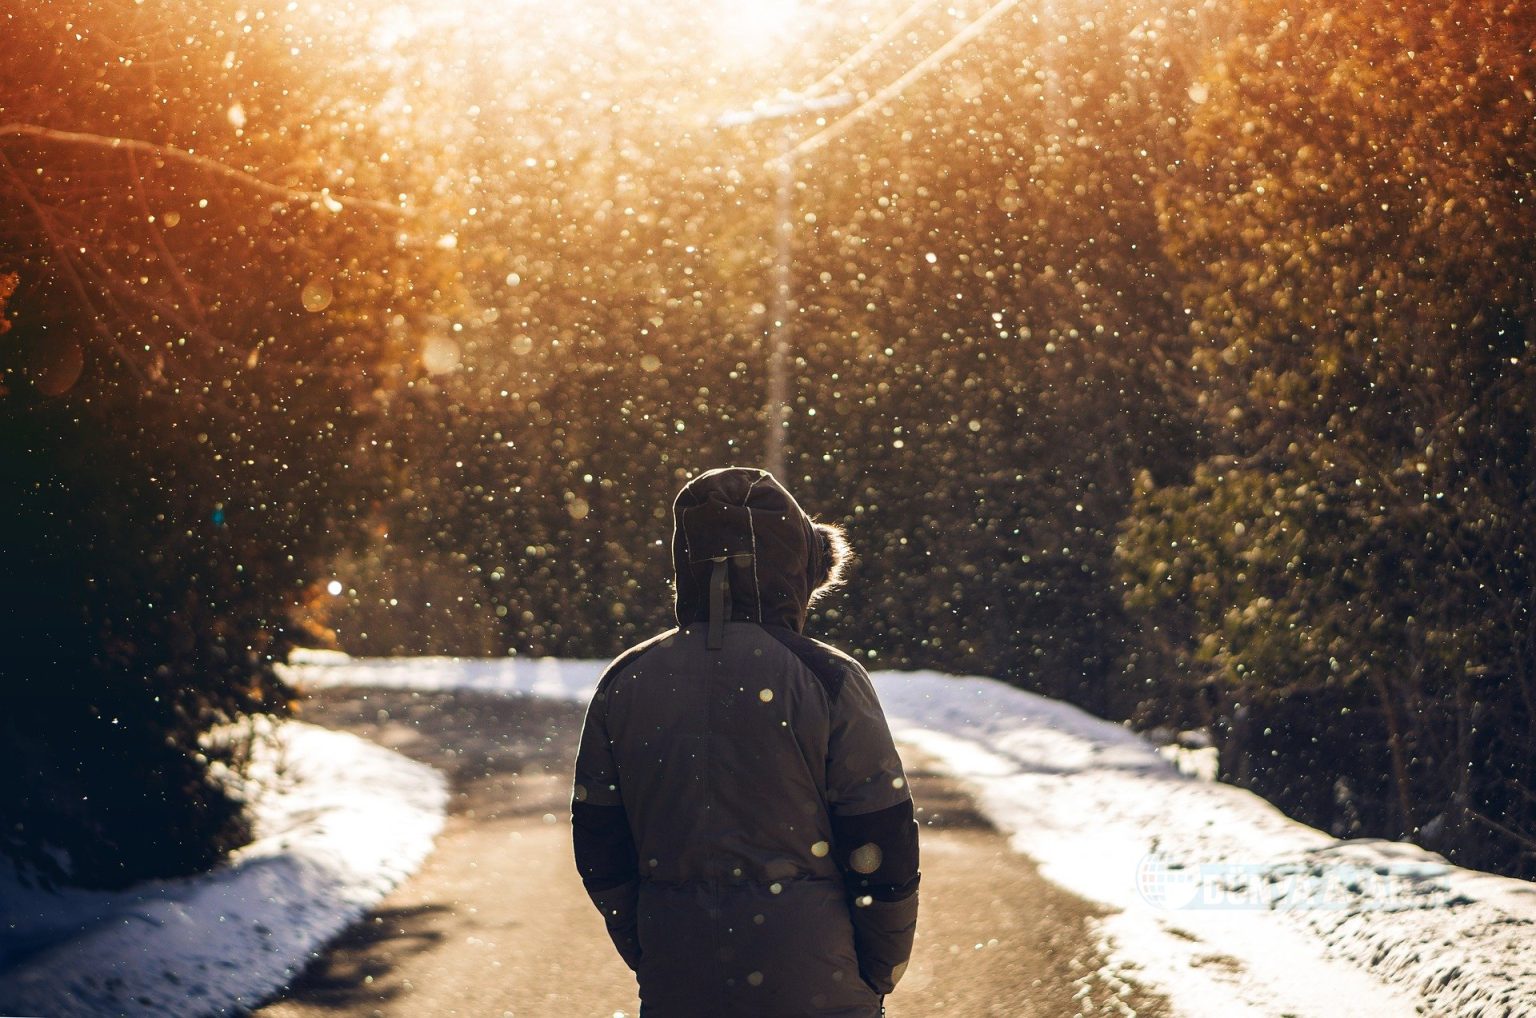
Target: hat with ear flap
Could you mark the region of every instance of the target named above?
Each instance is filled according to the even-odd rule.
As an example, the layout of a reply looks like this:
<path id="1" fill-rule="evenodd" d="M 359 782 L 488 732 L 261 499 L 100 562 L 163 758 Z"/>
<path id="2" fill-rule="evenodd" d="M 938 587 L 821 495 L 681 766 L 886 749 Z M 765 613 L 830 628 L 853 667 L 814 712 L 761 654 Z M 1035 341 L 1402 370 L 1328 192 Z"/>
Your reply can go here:
<path id="1" fill-rule="evenodd" d="M 836 526 L 814 523 L 776 478 L 758 468 L 728 467 L 703 472 L 687 483 L 674 501 L 673 561 L 676 572 L 676 609 L 679 626 L 708 621 L 710 648 L 721 645 L 727 621 L 749 621 L 801 631 L 813 596 L 837 583 L 847 560 L 846 541 Z"/>

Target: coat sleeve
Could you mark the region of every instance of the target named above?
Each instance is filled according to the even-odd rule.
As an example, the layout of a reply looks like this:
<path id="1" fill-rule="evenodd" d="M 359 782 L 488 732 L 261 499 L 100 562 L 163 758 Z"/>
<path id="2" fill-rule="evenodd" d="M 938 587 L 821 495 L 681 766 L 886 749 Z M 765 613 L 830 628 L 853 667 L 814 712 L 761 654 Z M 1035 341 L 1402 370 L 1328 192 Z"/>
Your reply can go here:
<path id="1" fill-rule="evenodd" d="M 600 683 L 586 714 L 577 757 L 572 795 L 573 842 L 576 864 L 587 893 L 603 917 L 608 933 L 621 957 L 632 970 L 637 968 L 641 950 L 636 933 L 639 888 L 637 851 L 622 800 L 606 722 L 606 683 Z"/>
<path id="2" fill-rule="evenodd" d="M 912 950 L 918 912 L 919 858 L 918 833 L 910 791 L 888 726 L 868 675 L 851 661 L 833 703 L 827 765 L 828 793 L 836 857 L 844 876 L 861 975 L 877 993 L 890 993 L 905 972 Z"/>

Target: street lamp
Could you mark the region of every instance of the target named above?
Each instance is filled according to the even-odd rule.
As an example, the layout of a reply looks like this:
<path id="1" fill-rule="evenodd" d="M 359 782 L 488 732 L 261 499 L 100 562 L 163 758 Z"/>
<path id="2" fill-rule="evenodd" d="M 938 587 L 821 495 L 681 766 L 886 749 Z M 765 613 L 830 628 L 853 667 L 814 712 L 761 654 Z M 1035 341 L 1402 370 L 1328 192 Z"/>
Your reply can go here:
<path id="1" fill-rule="evenodd" d="M 793 153 L 798 143 L 793 126 L 786 126 L 783 136 L 783 152 L 773 160 L 776 178 L 775 258 L 769 320 L 770 324 L 767 388 L 764 414 L 766 426 L 764 465 L 774 476 L 785 477 L 785 433 L 789 425 L 789 362 L 793 305 L 791 286 L 794 173 Z M 724 113 L 713 122 L 717 128 L 731 128 L 843 107 L 854 101 L 848 93 L 822 96 L 785 95 L 771 101 L 760 102 L 747 109 Z"/>

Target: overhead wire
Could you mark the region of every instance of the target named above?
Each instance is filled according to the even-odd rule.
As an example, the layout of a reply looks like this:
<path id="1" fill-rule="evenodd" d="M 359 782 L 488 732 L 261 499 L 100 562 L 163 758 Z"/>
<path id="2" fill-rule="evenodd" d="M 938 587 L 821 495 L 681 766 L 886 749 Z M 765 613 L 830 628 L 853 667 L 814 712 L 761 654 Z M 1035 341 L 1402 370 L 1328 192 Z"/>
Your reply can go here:
<path id="1" fill-rule="evenodd" d="M 1018 4 L 1019 0 L 999 0 L 994 5 L 898 78 L 852 110 L 813 135 L 803 140 L 778 157 L 775 162 L 792 159 L 809 153 L 824 146 L 875 110 L 895 98 L 915 81 L 941 63 L 974 38 L 989 25 Z"/>
<path id="2" fill-rule="evenodd" d="M 834 83 L 841 83 L 847 73 L 865 61 L 876 51 L 930 7 L 934 6 L 937 0 L 915 0 L 904 11 L 863 44 L 857 51 L 847 57 L 810 86 L 799 91 L 798 95 L 809 98 L 815 96 Z"/>

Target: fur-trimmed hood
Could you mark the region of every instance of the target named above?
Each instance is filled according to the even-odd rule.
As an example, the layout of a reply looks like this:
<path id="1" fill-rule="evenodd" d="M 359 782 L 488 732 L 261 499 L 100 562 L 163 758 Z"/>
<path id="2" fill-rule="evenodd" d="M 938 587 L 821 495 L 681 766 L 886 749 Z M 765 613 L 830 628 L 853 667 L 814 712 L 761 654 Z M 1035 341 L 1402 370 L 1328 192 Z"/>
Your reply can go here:
<path id="1" fill-rule="evenodd" d="M 839 583 L 849 554 L 840 528 L 813 521 L 771 473 L 757 468 L 727 467 L 707 471 L 691 480 L 678 495 L 674 504 L 673 562 L 676 573 L 676 614 L 680 627 L 699 622 L 749 621 L 802 631 L 810 605 L 820 593 Z M 717 605 L 712 615 L 711 596 Z"/>

